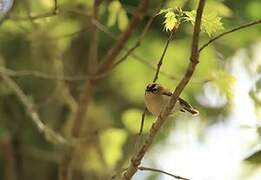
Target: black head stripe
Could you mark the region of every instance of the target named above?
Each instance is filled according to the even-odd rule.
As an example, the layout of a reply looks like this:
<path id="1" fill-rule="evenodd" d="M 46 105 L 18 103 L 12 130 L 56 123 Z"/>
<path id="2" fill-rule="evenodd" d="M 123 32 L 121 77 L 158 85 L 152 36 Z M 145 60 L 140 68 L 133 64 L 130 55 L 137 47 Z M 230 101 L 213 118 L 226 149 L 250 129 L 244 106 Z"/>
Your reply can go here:
<path id="1" fill-rule="evenodd" d="M 146 91 L 149 91 L 154 92 L 158 90 L 158 84 L 154 83 L 153 84 L 149 84 L 146 89 Z"/>
<path id="2" fill-rule="evenodd" d="M 150 89 L 151 89 L 155 88 L 157 84 L 153 83 L 154 84 L 149 84 L 147 88 Z"/>

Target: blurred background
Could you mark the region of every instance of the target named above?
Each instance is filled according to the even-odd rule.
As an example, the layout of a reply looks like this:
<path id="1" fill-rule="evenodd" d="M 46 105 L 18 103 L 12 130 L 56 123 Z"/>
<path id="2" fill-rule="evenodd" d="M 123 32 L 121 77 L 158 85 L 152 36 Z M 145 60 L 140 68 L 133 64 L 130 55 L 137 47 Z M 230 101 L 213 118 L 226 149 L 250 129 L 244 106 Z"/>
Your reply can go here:
<path id="1" fill-rule="evenodd" d="M 56 132 L 69 139 L 71 138 L 71 131 L 80 96 L 85 89 L 85 84 L 93 70 L 89 63 L 91 50 L 93 45 L 93 26 L 97 27 L 97 52 L 99 62 L 117 38 L 125 29 L 140 1 L 136 0 L 111 1 L 105 0 L 99 6 L 98 19 L 92 20 L 93 0 L 59 0 L 56 8 L 54 0 L 22 0 L 18 1 L 0 0 L 0 126 L 0 179 L 9 180 L 47 180 L 57 179 L 59 167 L 65 148 L 52 137 L 47 137 L 37 127 L 28 111 L 38 112 L 41 121 Z M 200 111 L 200 115 L 195 117 L 182 113 L 177 113 L 164 124 L 153 145 L 142 162 L 142 166 L 160 169 L 170 173 L 194 180 L 261 180 L 261 35 L 261 25 L 255 25 L 230 34 L 214 42 L 202 51 L 199 64 L 190 82 L 180 96 Z M 82 124 L 80 135 L 84 140 L 78 143 L 72 162 L 73 170 L 73 180 L 108 179 L 127 166 L 131 157 L 142 143 L 151 125 L 157 119 L 148 113 L 145 122 L 143 135 L 137 139 L 144 105 L 143 97 L 146 85 L 151 82 L 169 34 L 164 31 L 163 16 L 157 16 L 136 50 L 124 61 L 111 71 L 97 84 L 88 104 L 88 110 Z M 190 23 L 183 23 L 171 42 L 165 56 L 158 82 L 173 90 L 183 75 L 189 62 L 191 39 L 193 28 Z M 261 18 L 261 2 L 257 0 L 240 1 L 226 0 L 208 0 L 206 4 L 206 13 L 215 12 L 221 17 L 224 28 L 220 33 L 235 27 Z M 136 42 L 150 17 L 155 13 L 161 2 L 157 0 L 151 0 L 148 10 L 126 45 L 131 48 Z M 195 10 L 198 0 L 166 0 L 164 8 L 181 7 L 185 10 Z M 162 179 L 166 180 L 174 178 L 162 174 L 148 171 L 138 171 L 133 179 L 156 180 Z M 7 83 L 6 79 L 16 84 L 31 104 L 29 108 L 24 105 L 14 88 Z M 202 32 L 200 39 L 200 45 L 212 38 Z M 119 57 L 125 54 L 123 50 Z"/>

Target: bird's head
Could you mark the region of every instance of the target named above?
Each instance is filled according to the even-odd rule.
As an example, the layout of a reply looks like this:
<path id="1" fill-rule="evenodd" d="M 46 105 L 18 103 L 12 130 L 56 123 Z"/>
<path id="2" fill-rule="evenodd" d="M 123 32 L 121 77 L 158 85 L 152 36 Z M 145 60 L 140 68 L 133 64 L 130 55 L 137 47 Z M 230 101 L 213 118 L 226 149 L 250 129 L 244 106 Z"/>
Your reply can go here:
<path id="1" fill-rule="evenodd" d="M 172 94 L 173 93 L 159 84 L 155 83 L 151 83 L 153 84 L 149 84 L 147 85 L 145 94 L 162 95 L 171 96 Z"/>
<path id="2" fill-rule="evenodd" d="M 150 84 L 148 84 L 146 88 L 146 93 L 152 93 L 156 95 L 157 94 L 161 94 L 163 90 L 163 88 L 160 84 L 154 83 Z"/>

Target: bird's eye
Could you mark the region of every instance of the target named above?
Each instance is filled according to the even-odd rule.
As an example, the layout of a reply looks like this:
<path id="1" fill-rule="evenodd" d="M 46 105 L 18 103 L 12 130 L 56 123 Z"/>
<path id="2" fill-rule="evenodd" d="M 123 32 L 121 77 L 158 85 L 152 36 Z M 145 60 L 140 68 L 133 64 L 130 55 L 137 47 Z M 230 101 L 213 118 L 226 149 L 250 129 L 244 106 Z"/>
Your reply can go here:
<path id="1" fill-rule="evenodd" d="M 158 90 L 158 88 L 154 88 L 153 87 L 152 92 L 157 92 Z"/>

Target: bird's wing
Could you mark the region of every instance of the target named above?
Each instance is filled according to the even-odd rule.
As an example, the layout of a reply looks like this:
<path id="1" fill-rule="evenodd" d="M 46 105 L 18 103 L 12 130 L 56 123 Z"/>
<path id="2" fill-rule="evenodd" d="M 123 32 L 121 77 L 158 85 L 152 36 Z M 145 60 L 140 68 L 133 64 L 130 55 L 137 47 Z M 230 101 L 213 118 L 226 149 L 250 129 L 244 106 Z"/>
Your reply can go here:
<path id="1" fill-rule="evenodd" d="M 166 89 L 163 89 L 162 91 L 162 95 L 169 96 L 171 96 L 173 94 L 170 90 Z"/>
<path id="2" fill-rule="evenodd" d="M 181 98 L 179 98 L 178 101 L 180 104 L 183 110 L 185 110 L 189 112 L 194 115 L 197 115 L 199 112 L 195 109 L 187 102 Z"/>
<path id="3" fill-rule="evenodd" d="M 181 105 L 181 106 L 189 108 L 192 108 L 192 106 L 187 102 L 181 98 L 178 98 L 178 100 Z"/>

